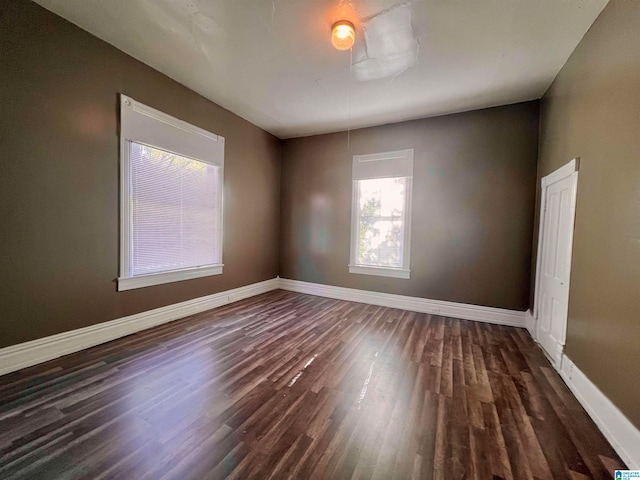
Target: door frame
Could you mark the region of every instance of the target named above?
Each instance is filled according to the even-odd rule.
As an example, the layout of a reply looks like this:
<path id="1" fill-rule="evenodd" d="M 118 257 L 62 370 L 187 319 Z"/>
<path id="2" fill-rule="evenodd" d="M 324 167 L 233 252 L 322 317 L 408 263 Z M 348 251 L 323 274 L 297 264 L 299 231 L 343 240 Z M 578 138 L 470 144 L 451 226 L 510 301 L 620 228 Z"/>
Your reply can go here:
<path id="1" fill-rule="evenodd" d="M 577 185 L 580 160 L 577 156 L 567 164 L 541 179 L 541 191 L 540 214 L 538 233 L 538 238 L 534 298 L 533 317 L 535 320 L 535 326 L 534 331 L 536 340 L 538 339 L 540 290 L 541 273 L 543 246 L 544 230 L 546 223 L 546 200 L 547 188 L 558 181 L 571 177 L 573 185 L 573 194 L 571 200 L 570 210 L 571 220 L 571 228 L 569 233 L 568 258 L 567 266 L 568 270 L 567 275 L 567 293 L 570 288 L 573 242 L 575 226 L 575 218 L 577 198 Z M 567 308 L 564 314 L 564 323 L 562 343 L 563 348 L 566 341 L 566 334 L 568 318 L 568 297 L 567 299 Z"/>

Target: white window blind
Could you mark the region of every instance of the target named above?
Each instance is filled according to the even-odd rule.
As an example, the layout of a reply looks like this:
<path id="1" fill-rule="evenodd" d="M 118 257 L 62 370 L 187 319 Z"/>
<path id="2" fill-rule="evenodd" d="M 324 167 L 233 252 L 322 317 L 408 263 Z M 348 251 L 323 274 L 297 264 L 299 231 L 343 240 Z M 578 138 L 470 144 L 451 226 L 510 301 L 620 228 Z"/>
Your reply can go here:
<path id="1" fill-rule="evenodd" d="M 218 202 L 218 171 L 219 167 L 130 141 L 132 217 L 132 276 L 219 264 L 221 236 L 218 230 L 219 207 Z"/>
<path id="2" fill-rule="evenodd" d="M 118 290 L 126 290 L 222 273 L 223 215 L 224 138 L 142 104 L 122 94 L 121 99 L 120 137 L 121 145 L 121 257 Z"/>
<path id="3" fill-rule="evenodd" d="M 353 169 L 353 193 L 350 273 L 354 273 L 409 278 L 411 189 L 413 170 L 413 149 L 378 154 L 354 156 Z"/>

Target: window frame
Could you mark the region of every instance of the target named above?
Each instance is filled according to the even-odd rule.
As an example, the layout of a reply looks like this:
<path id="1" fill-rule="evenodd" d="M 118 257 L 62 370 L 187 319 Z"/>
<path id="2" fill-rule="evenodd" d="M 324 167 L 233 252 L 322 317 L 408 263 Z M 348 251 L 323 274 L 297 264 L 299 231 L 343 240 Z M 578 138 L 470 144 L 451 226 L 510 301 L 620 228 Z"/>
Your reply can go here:
<path id="1" fill-rule="evenodd" d="M 353 156 L 352 182 L 351 234 L 350 245 L 350 260 L 348 265 L 349 273 L 409 279 L 410 275 L 411 228 L 412 212 L 411 208 L 412 200 L 413 166 L 414 148 L 395 151 Z M 378 265 L 357 264 L 360 226 L 359 217 L 359 181 L 378 178 L 406 178 L 403 223 L 402 267 L 393 267 Z"/>
<path id="2" fill-rule="evenodd" d="M 117 280 L 117 290 L 121 291 L 222 274 L 223 270 L 223 226 L 224 210 L 223 199 L 224 177 L 224 137 L 212 133 L 183 121 L 136 101 L 126 95 L 120 95 L 120 255 L 119 276 Z M 216 264 L 185 268 L 141 275 L 132 275 L 133 244 L 132 169 L 130 155 L 130 142 L 141 144 L 213 165 L 219 168 L 217 195 L 219 208 L 217 226 L 220 233 L 220 261 Z"/>

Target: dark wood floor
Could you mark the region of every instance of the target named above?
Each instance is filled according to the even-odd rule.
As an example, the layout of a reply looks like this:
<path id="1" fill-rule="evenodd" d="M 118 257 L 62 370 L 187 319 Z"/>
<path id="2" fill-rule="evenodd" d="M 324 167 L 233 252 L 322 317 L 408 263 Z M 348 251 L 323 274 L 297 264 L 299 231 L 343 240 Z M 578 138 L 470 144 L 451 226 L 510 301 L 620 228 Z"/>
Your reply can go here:
<path id="1" fill-rule="evenodd" d="M 0 378 L 0 478 L 206 479 L 210 478 L 389 479 L 607 479 L 623 464 L 524 330 L 279 291 L 275 291 L 143 332 Z"/>

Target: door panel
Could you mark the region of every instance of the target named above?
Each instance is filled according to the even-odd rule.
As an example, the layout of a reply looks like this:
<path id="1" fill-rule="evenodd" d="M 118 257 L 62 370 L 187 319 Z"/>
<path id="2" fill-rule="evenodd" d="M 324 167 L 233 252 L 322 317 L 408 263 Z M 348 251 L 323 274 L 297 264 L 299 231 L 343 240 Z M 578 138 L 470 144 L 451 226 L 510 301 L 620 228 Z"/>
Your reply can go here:
<path id="1" fill-rule="evenodd" d="M 538 297 L 539 304 L 538 315 L 537 339 L 546 352 L 554 362 L 559 362 L 562 354 L 566 337 L 566 325 L 568 309 L 569 279 L 571 255 L 571 246 L 574 221 L 574 202 L 577 174 L 575 173 L 546 186 L 544 190 L 544 204 L 546 208 L 543 215 L 541 238 L 541 269 L 538 286 L 539 290 Z"/>

